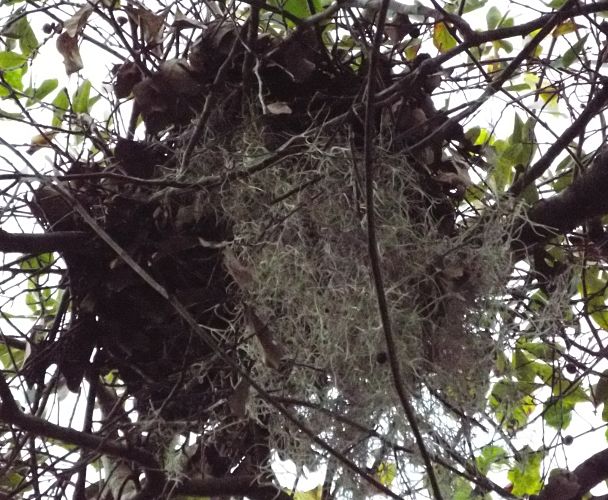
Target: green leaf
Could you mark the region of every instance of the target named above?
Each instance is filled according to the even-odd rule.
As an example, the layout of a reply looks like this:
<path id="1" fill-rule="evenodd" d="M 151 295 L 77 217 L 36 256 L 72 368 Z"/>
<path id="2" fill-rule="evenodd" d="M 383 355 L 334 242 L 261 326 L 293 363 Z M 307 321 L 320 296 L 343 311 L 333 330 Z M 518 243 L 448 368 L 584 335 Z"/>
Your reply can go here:
<path id="1" fill-rule="evenodd" d="M 547 5 L 549 7 L 554 9 L 558 9 L 562 7 L 566 2 L 568 0 L 553 0 L 545 5 Z"/>
<path id="2" fill-rule="evenodd" d="M 475 497 L 473 495 L 473 489 L 470 483 L 461 477 L 456 477 L 453 482 L 454 484 L 453 496 L 453 500 L 470 500 Z"/>
<path id="3" fill-rule="evenodd" d="M 520 147 L 503 140 L 495 140 L 488 152 L 488 163 L 493 166 L 488 181 L 494 190 L 499 192 L 503 192 L 507 186 L 512 182 L 514 161 L 512 160 L 519 155 L 518 148 Z"/>
<path id="4" fill-rule="evenodd" d="M 41 85 L 36 88 L 28 88 L 24 93 L 29 96 L 27 101 L 26 106 L 30 106 L 37 102 L 41 101 L 49 94 L 57 88 L 58 84 L 58 79 L 47 79 L 42 82 Z"/>
<path id="5" fill-rule="evenodd" d="M 513 430 L 517 430 L 526 424 L 529 416 L 536 407 L 535 399 L 530 395 L 542 385 L 528 382 L 514 382 L 510 380 L 501 380 L 494 385 L 490 394 L 489 403 L 499 421 L 506 427 Z"/>
<path id="6" fill-rule="evenodd" d="M 25 480 L 25 476 L 17 472 L 12 472 L 6 471 L 0 478 L 0 485 L 11 489 L 17 488 Z M 2 489 L 0 487 L 0 492 Z"/>
<path id="7" fill-rule="evenodd" d="M 506 452 L 502 447 L 494 445 L 488 445 L 483 448 L 480 456 L 476 457 L 476 465 L 483 476 L 487 475 L 492 465 L 504 465 L 508 463 L 508 456 Z"/>
<path id="8" fill-rule="evenodd" d="M 322 496 L 322 485 L 319 486 L 311 490 L 305 492 L 297 491 L 294 493 L 293 498 L 295 500 L 321 500 Z"/>
<path id="9" fill-rule="evenodd" d="M 22 9 L 18 9 L 11 16 L 0 32 L 1 35 L 12 41 L 18 40 L 19 42 L 20 49 L 23 55 L 28 56 L 39 47 L 39 43 L 29 22 Z"/>
<path id="10" fill-rule="evenodd" d="M 553 366 L 542 362 L 533 362 L 533 368 L 536 374 L 545 384 L 550 385 L 554 377 L 554 371 Z"/>
<path id="11" fill-rule="evenodd" d="M 13 371 L 20 368 L 25 355 L 25 351 L 13 347 L 9 347 L 5 345 L 0 345 L 0 363 L 4 368 L 4 369 Z"/>
<path id="12" fill-rule="evenodd" d="M 544 404 L 543 418 L 546 424 L 556 429 L 566 429 L 572 420 L 572 411 L 574 407 L 574 403 L 571 402 L 564 398 L 551 396 Z"/>
<path id="13" fill-rule="evenodd" d="M 73 97 L 72 102 L 72 108 L 75 113 L 88 113 L 90 110 L 90 97 L 91 83 L 89 80 L 85 80 L 79 87 L 76 91 Z"/>
<path id="14" fill-rule="evenodd" d="M 2 82 L 0 85 L 0 96 L 3 97 L 11 96 L 16 92 L 14 91 L 21 92 L 23 89 L 22 77 L 23 75 L 23 69 L 14 69 L 16 70 L 5 71 L 2 75 Z"/>
<path id="15" fill-rule="evenodd" d="M 498 53 L 500 49 L 504 50 L 507 54 L 513 51 L 513 45 L 509 42 L 505 40 L 497 40 L 493 42 L 492 42 L 495 52 Z"/>
<path id="16" fill-rule="evenodd" d="M 439 22 L 434 24 L 433 35 L 433 42 L 436 48 L 442 53 L 444 53 L 455 47 L 458 43 L 456 39 L 452 36 L 447 27 L 443 22 Z"/>
<path id="17" fill-rule="evenodd" d="M 495 29 L 499 24 L 503 16 L 500 12 L 498 8 L 493 5 L 488 11 L 486 15 L 487 26 L 489 30 Z"/>
<path id="18" fill-rule="evenodd" d="M 588 33 L 584 37 L 579 40 L 558 59 L 554 65 L 556 67 L 560 67 L 567 68 L 576 61 L 583 50 L 585 44 L 588 37 Z"/>
<path id="19" fill-rule="evenodd" d="M 533 355 L 534 358 L 552 362 L 559 358 L 563 352 L 563 348 L 555 344 L 550 344 L 543 342 L 534 342 L 523 340 L 517 342 L 517 345 L 522 349 Z"/>
<path id="20" fill-rule="evenodd" d="M 581 25 L 577 25 L 572 19 L 570 19 L 558 25 L 552 32 L 552 36 L 556 38 L 560 36 L 563 36 L 569 33 L 571 33 L 582 27 Z"/>
<path id="21" fill-rule="evenodd" d="M 519 83 L 521 84 L 516 84 L 504 87 L 504 90 L 509 91 L 516 92 L 520 92 L 530 90 L 530 88 L 528 84 L 524 83 Z"/>
<path id="22" fill-rule="evenodd" d="M 584 278 L 578 285 L 579 292 L 586 301 L 586 307 L 587 311 L 595 323 L 602 329 L 608 329 L 608 313 L 605 302 L 606 292 L 608 285 L 606 278 L 607 275 L 596 266 L 592 266 L 587 268 L 584 274 Z"/>
<path id="23" fill-rule="evenodd" d="M 5 70 L 10 70 L 14 69 L 19 68 L 27 62 L 27 58 L 20 54 L 10 51 L 4 51 L 0 53 L 0 69 Z"/>
<path id="24" fill-rule="evenodd" d="M 513 130 L 511 138 L 511 142 L 516 142 L 521 143 L 524 138 L 524 123 L 521 119 L 517 113 L 515 113 Z"/>
<path id="25" fill-rule="evenodd" d="M 540 452 L 533 452 L 529 447 L 525 447 L 520 453 L 521 459 L 514 468 L 508 472 L 508 478 L 513 485 L 512 494 L 516 496 L 530 495 L 538 493 L 543 485 L 540 472 L 540 468 L 544 454 Z"/>
<path id="26" fill-rule="evenodd" d="M 310 10 L 308 1 L 298 0 L 271 0 L 269 4 L 282 10 L 292 15 L 301 19 L 306 18 L 313 14 Z M 316 12 L 319 12 L 323 9 L 322 0 L 312 0 L 312 5 Z"/>
<path id="27" fill-rule="evenodd" d="M 25 296 L 25 302 L 28 308 L 35 314 L 39 314 L 41 310 L 40 307 L 40 302 L 38 299 L 38 294 L 32 291 L 28 291 Z"/>
<path id="28" fill-rule="evenodd" d="M 475 144 L 475 143 L 481 132 L 481 128 L 478 126 L 476 126 L 469 129 L 465 132 L 465 136 L 471 143 Z"/>
<path id="29" fill-rule="evenodd" d="M 25 271 L 30 270 L 39 270 L 47 267 L 54 263 L 55 259 L 53 252 L 47 252 L 30 257 L 21 261 L 20 264 L 20 269 Z"/>
<path id="30" fill-rule="evenodd" d="M 536 145 L 534 130 L 536 121 L 530 118 L 524 123 L 516 112 L 515 116 L 513 133 L 509 142 L 515 145 L 517 144 L 521 146 L 515 150 L 517 151 L 512 153 L 510 158 L 515 164 L 519 164 L 524 166 L 528 166 L 533 158 Z"/>
<path id="31" fill-rule="evenodd" d="M 57 127 L 61 125 L 65 113 L 69 108 L 69 99 L 67 91 L 68 89 L 64 88 L 60 91 L 59 91 L 52 103 L 53 107 L 54 107 L 53 114 L 52 126 Z"/>
<path id="32" fill-rule="evenodd" d="M 527 382 L 533 382 L 536 376 L 531 359 L 520 349 L 515 349 L 513 356 L 512 364 L 515 371 L 516 376 L 519 380 Z"/>
<path id="33" fill-rule="evenodd" d="M 502 375 L 508 372 L 511 368 L 511 364 L 508 358 L 503 351 L 499 351 L 501 352 L 497 352 L 496 357 L 495 367 L 494 372 L 495 370 L 496 375 Z"/>
<path id="34" fill-rule="evenodd" d="M 19 22 L 19 46 L 21 51 L 23 55 L 30 56 L 38 48 L 40 44 L 27 18 L 23 17 Z"/>
<path id="35" fill-rule="evenodd" d="M 396 476 L 397 470 L 396 464 L 392 463 L 382 462 L 379 466 L 375 474 L 376 479 L 382 484 L 387 487 L 391 485 Z"/>
<path id="36" fill-rule="evenodd" d="M 487 0 L 466 0 L 465 6 L 463 12 L 464 14 L 471 12 L 480 8 L 484 6 L 487 2 Z"/>

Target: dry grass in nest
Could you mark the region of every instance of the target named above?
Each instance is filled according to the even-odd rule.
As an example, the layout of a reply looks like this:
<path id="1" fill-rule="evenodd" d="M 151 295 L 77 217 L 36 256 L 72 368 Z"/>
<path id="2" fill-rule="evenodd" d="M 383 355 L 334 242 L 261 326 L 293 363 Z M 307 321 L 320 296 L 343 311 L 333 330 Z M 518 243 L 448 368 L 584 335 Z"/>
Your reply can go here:
<path id="1" fill-rule="evenodd" d="M 375 293 L 370 276 L 361 167 L 354 168 L 350 146 L 321 149 L 321 138 L 309 141 L 307 149 L 250 178 L 224 185 L 219 195 L 222 210 L 234 223 L 234 251 L 255 276 L 244 292 L 245 301 L 259 312 L 289 356 L 289 369 L 280 373 L 257 362 L 251 374 L 273 395 L 295 399 L 327 410 L 301 409 L 300 414 L 311 428 L 338 449 L 346 449 L 360 434 L 334 420 L 333 411 L 369 428 L 377 427 L 398 405 L 386 356 Z M 500 322 L 501 300 L 511 271 L 509 230 L 520 216 L 517 211 L 494 207 L 481 224 L 462 220 L 457 234 L 451 238 L 440 233 L 429 212 L 432 202 L 420 187 L 420 175 L 404 155 L 378 150 L 375 195 L 380 253 L 398 352 L 407 388 L 420 399 L 416 409 L 429 425 L 445 410 L 426 388 L 468 414 L 483 409 L 495 352 L 503 336 Z M 250 416 L 268 415 L 278 422 L 270 428 L 276 445 L 298 463 L 314 466 L 321 457 L 304 438 L 265 403 L 253 396 L 247 403 Z M 244 164 L 263 150 L 252 128 L 246 141 L 232 145 Z M 258 343 L 251 341 L 244 346 L 253 359 L 263 359 Z M 408 427 L 403 423 L 392 426 L 391 436 L 402 441 Z M 199 158 L 227 158 L 235 155 L 200 151 Z"/>

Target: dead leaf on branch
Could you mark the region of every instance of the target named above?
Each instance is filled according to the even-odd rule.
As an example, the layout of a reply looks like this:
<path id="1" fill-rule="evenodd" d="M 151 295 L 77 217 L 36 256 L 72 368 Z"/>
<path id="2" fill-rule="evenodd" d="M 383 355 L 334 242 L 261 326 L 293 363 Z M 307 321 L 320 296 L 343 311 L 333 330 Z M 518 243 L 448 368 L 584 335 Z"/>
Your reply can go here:
<path id="1" fill-rule="evenodd" d="M 145 44 L 148 48 L 152 48 L 155 54 L 162 55 L 162 48 L 163 34 L 166 17 L 166 13 L 162 14 L 155 14 L 151 11 L 143 7 L 134 7 L 126 6 L 125 10 L 134 23 L 140 28 L 142 37 Z"/>
<path id="2" fill-rule="evenodd" d="M 67 75 L 77 72 L 84 67 L 78 46 L 79 38 L 93 9 L 90 5 L 83 7 L 73 16 L 64 23 L 64 32 L 57 38 L 56 45 L 58 51 L 63 57 Z"/>
<path id="3" fill-rule="evenodd" d="M 66 32 L 58 36 L 56 44 L 58 52 L 64 57 L 64 63 L 67 75 L 77 72 L 84 67 L 82 59 L 80 55 L 78 44 L 78 37 L 72 37 Z"/>
<path id="4" fill-rule="evenodd" d="M 237 384 L 232 395 L 229 397 L 228 402 L 230 408 L 233 414 L 238 417 L 243 418 L 246 416 L 246 407 L 249 397 L 250 385 L 248 381 L 243 378 Z"/>
<path id="5" fill-rule="evenodd" d="M 223 262 L 226 269 L 230 275 L 241 288 L 244 288 L 253 282 L 253 274 L 249 269 L 240 262 L 229 247 L 224 247 L 223 254 L 224 258 Z"/>
<path id="6" fill-rule="evenodd" d="M 66 33 L 71 37 L 75 37 L 82 32 L 90 15 L 93 11 L 93 6 L 87 5 L 77 11 L 76 14 L 66 21 L 64 22 L 63 26 Z"/>
<path id="7" fill-rule="evenodd" d="M 42 134 L 38 134 L 31 138 L 30 146 L 27 151 L 27 154 L 31 155 L 40 149 L 48 147 L 52 147 L 52 141 L 53 137 L 58 133 L 56 132 L 49 132 Z"/>
<path id="8" fill-rule="evenodd" d="M 282 361 L 285 355 L 285 348 L 274 339 L 270 330 L 266 324 L 262 321 L 252 307 L 246 307 L 245 314 L 247 332 L 255 335 L 259 342 L 262 349 L 264 365 L 274 369 L 279 369 Z"/>
<path id="9" fill-rule="evenodd" d="M 171 26 L 177 29 L 205 29 L 205 24 L 202 23 L 194 19 L 185 16 L 178 8 Z"/>

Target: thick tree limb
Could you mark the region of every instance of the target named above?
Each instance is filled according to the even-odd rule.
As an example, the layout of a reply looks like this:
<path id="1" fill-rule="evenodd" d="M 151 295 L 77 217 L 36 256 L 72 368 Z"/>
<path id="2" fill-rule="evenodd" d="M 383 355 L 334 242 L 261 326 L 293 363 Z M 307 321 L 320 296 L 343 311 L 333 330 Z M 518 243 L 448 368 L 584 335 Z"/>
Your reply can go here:
<path id="1" fill-rule="evenodd" d="M 91 238 L 89 233 L 78 231 L 62 231 L 39 234 L 14 234 L 0 229 L 0 252 L 9 253 L 9 252 L 38 254 L 41 253 L 57 251 L 59 252 L 68 250 L 73 251 L 81 248 L 84 252 L 83 244 Z"/>
<path id="2" fill-rule="evenodd" d="M 257 500 L 277 499 L 275 500 L 288 500 L 292 497 L 273 484 L 259 482 L 259 477 L 251 476 L 244 476 L 240 477 L 218 478 L 209 478 L 197 480 L 191 480 L 179 485 L 173 490 L 175 494 L 194 496 L 245 496 Z"/>
<path id="3" fill-rule="evenodd" d="M 598 484 L 608 478 L 608 448 L 595 454 L 586 460 L 576 468 L 573 472 L 563 471 L 550 478 L 547 484 L 534 500 L 578 500 Z M 592 497 L 595 498 L 605 498 L 603 497 Z"/>
<path id="4" fill-rule="evenodd" d="M 575 180 L 571 185 L 559 194 L 547 199 L 541 200 L 534 205 L 528 212 L 529 223 L 525 223 L 517 237 L 519 249 L 531 247 L 536 244 L 543 242 L 559 233 L 567 233 L 591 218 L 608 213 L 608 150 L 598 155 L 589 169 Z"/>

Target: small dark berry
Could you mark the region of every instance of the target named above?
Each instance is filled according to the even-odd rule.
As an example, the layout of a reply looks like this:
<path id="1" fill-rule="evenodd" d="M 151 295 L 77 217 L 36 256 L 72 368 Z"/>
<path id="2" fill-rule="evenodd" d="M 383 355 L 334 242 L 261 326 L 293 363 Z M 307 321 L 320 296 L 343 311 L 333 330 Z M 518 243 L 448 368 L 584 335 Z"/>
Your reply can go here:
<path id="1" fill-rule="evenodd" d="M 46 34 L 51 34 L 54 30 L 54 25 L 49 23 L 45 23 L 42 28 L 43 32 Z"/>
<path id="2" fill-rule="evenodd" d="M 376 360 L 379 364 L 383 364 L 387 362 L 388 358 L 387 353 L 385 352 L 379 352 L 376 356 Z"/>
<path id="3" fill-rule="evenodd" d="M 563 437 L 563 444 L 566 445 L 571 445 L 573 442 L 573 438 L 571 435 L 567 435 Z"/>
<path id="4" fill-rule="evenodd" d="M 123 16 L 119 16 L 117 19 L 117 23 L 121 26 L 128 22 L 128 21 L 127 17 Z"/>
<path id="5" fill-rule="evenodd" d="M 565 366 L 566 371 L 571 374 L 573 374 L 577 373 L 577 367 L 572 363 L 567 363 Z"/>

